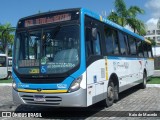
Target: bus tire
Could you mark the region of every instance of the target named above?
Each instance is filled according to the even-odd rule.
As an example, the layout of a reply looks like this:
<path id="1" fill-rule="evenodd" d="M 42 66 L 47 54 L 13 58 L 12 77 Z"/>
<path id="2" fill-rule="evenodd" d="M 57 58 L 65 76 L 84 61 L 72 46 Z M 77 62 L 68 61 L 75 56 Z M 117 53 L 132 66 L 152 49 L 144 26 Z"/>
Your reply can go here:
<path id="1" fill-rule="evenodd" d="M 115 87 L 114 85 L 114 102 L 117 102 L 119 99 L 119 89 L 117 84 Z"/>
<path id="2" fill-rule="evenodd" d="M 144 89 L 146 88 L 147 76 L 146 72 L 144 72 L 143 75 L 143 83 L 141 83 L 141 88 Z"/>
<path id="3" fill-rule="evenodd" d="M 114 83 L 111 81 L 108 83 L 107 94 L 105 102 L 105 105 L 108 107 L 113 105 L 114 99 L 115 98 L 114 91 Z"/>
<path id="4" fill-rule="evenodd" d="M 7 80 L 11 78 L 12 78 L 12 73 L 10 72 L 9 71 L 6 79 L 7 79 Z"/>

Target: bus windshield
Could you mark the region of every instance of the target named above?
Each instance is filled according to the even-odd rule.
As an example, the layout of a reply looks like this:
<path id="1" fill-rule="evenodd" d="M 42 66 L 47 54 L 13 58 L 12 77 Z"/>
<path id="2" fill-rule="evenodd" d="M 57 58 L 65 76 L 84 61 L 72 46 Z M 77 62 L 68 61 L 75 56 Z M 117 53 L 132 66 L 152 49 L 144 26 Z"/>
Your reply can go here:
<path id="1" fill-rule="evenodd" d="M 19 73 L 25 74 L 29 73 L 41 73 L 46 74 L 63 73 L 68 71 L 72 69 L 78 65 L 79 63 L 79 51 L 80 46 L 79 35 L 79 26 L 77 25 L 67 25 L 65 26 L 56 26 L 52 28 L 38 29 L 28 29 L 23 31 L 17 32 L 16 36 L 15 51 L 15 59 L 16 69 L 17 69 Z M 37 70 L 33 72 L 33 68 Z"/>

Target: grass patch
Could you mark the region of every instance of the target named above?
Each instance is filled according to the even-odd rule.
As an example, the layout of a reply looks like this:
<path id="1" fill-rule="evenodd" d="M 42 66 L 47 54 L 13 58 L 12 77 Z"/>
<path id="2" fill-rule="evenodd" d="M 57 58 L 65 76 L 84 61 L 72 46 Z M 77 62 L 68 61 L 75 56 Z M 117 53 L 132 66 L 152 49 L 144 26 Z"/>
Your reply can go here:
<path id="1" fill-rule="evenodd" d="M 12 83 L 12 79 L 4 80 L 0 79 L 0 83 Z"/>
<path id="2" fill-rule="evenodd" d="M 159 78 L 157 77 L 153 77 L 147 81 L 147 84 L 160 84 L 160 76 Z"/>

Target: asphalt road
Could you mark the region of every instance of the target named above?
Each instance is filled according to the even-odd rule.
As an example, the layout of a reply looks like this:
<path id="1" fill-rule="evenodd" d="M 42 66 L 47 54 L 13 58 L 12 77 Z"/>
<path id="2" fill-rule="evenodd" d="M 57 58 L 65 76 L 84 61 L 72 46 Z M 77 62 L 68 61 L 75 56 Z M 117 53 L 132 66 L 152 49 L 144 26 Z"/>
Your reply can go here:
<path id="1" fill-rule="evenodd" d="M 0 111 L 11 111 L 30 112 L 28 111 L 37 112 L 44 112 L 49 115 L 49 117 L 43 116 L 43 118 L 35 118 L 33 120 L 51 119 L 69 119 L 74 117 L 74 119 L 88 119 L 86 120 L 94 119 L 92 120 L 102 119 L 107 120 L 105 119 L 116 120 L 129 120 L 127 119 L 135 120 L 139 119 L 152 120 L 160 119 L 160 117 L 115 117 L 116 115 L 119 116 L 127 115 L 129 114 L 133 116 L 142 111 L 142 114 L 146 112 L 148 114 L 147 110 L 148 111 L 160 111 L 160 93 L 159 95 L 160 88 L 152 88 L 140 89 L 137 87 L 132 88 L 120 94 L 120 100 L 112 106 L 108 108 L 104 107 L 101 102 L 99 103 L 87 108 L 59 108 L 49 107 L 29 106 L 23 105 L 15 106 L 12 101 L 12 96 L 11 87 L 2 87 L 1 85 L 0 90 Z M 2 120 L 22 120 L 22 119 L 21 117 L 15 118 L 6 117 L 0 118 Z M 23 118 L 23 119 L 30 120 L 33 118 Z M 131 111 L 135 111 L 136 114 L 132 114 L 134 113 Z M 111 115 L 110 117 L 106 117 L 106 116 Z"/>

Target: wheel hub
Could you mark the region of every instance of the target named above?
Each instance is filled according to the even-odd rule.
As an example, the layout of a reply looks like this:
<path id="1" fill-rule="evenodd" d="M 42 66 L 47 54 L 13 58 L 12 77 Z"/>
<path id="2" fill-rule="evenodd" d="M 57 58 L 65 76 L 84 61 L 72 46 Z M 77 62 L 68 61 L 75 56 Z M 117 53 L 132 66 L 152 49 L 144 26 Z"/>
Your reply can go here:
<path id="1" fill-rule="evenodd" d="M 109 86 L 108 89 L 108 97 L 111 101 L 113 98 L 114 94 L 113 87 Z"/>

